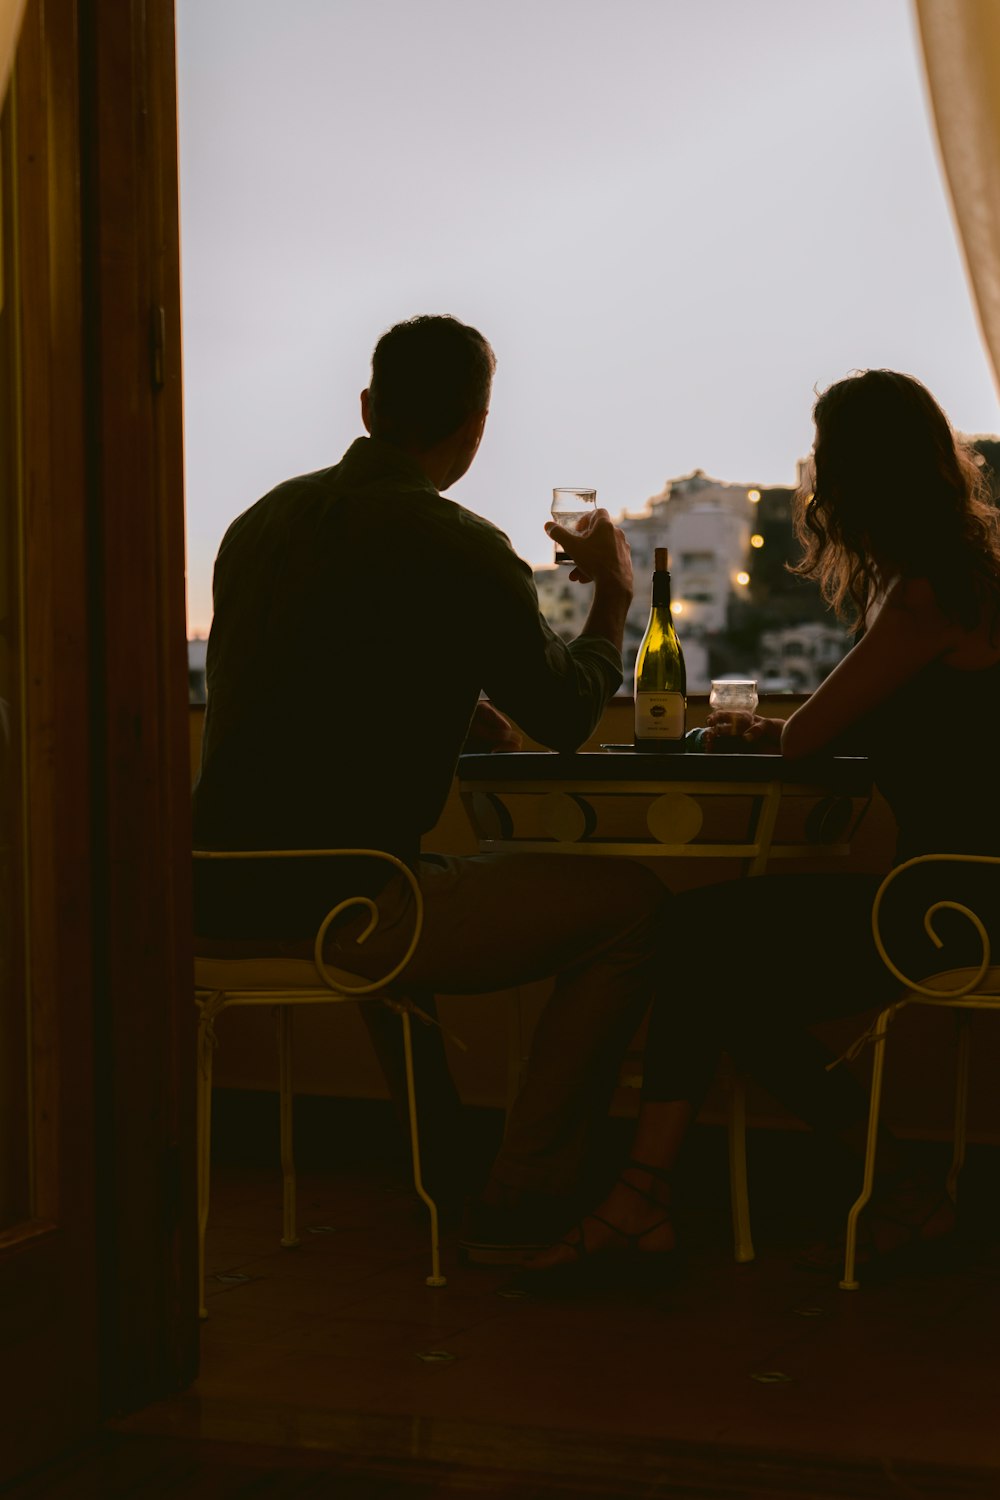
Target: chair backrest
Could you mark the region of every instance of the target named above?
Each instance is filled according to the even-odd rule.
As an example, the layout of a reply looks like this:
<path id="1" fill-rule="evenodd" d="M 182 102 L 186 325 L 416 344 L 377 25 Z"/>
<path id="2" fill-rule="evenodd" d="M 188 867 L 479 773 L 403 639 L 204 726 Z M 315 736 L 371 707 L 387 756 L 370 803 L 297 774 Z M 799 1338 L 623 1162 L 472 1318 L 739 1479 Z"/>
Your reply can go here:
<path id="1" fill-rule="evenodd" d="M 352 983 L 358 977 L 327 965 L 323 952 L 324 940 L 331 925 L 337 918 L 352 908 L 360 908 L 368 912 L 368 922 L 356 940 L 359 945 L 365 942 L 377 928 L 380 916 L 376 900 L 369 896 L 361 895 L 345 898 L 332 907 L 320 923 L 313 944 L 313 963 L 319 979 L 333 992 L 353 997 L 362 996 L 385 988 L 405 970 L 417 948 L 423 924 L 423 901 L 418 881 L 411 869 L 398 857 L 384 851 L 368 849 L 285 849 L 281 850 L 194 850 L 193 855 L 196 860 L 217 861 L 335 858 L 380 860 L 391 865 L 409 886 L 414 905 L 413 930 L 405 953 L 389 972 L 372 981 Z M 270 965 L 274 960 L 234 959 L 196 960 L 196 982 L 199 988 L 210 987 L 199 982 L 198 967 L 207 978 L 207 965 L 223 966 L 232 964 L 234 980 L 237 966 L 247 975 L 252 964 Z M 282 964 L 306 963 L 302 960 L 280 960 Z"/>
<path id="2" fill-rule="evenodd" d="M 910 991 L 934 1003 L 961 1002 L 971 1004 L 979 997 L 989 1009 L 991 1000 L 1000 1002 L 1000 968 L 991 965 L 992 954 L 989 931 L 981 916 L 965 902 L 945 898 L 932 901 L 923 913 L 923 926 L 937 949 L 943 945 L 934 924 L 935 915 L 944 910 L 954 910 L 968 920 L 978 935 L 982 950 L 978 965 L 956 969 L 952 967 L 938 975 L 918 981 L 905 974 L 889 956 L 882 932 L 882 906 L 887 891 L 905 873 L 917 867 L 934 865 L 993 866 L 1000 872 L 1000 856 L 940 853 L 916 856 L 896 866 L 883 880 L 874 899 L 871 918 L 874 939 L 881 958 L 893 975 Z"/>

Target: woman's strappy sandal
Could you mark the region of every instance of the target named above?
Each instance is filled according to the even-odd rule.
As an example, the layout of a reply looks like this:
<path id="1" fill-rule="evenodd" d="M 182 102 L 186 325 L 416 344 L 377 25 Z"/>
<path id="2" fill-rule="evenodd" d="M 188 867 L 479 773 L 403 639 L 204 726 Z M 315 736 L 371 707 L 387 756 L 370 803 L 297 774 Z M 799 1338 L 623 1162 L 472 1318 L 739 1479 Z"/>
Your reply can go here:
<path id="1" fill-rule="evenodd" d="M 583 1215 L 570 1232 L 576 1238 L 564 1237 L 555 1243 L 571 1250 L 573 1259 L 566 1261 L 559 1261 L 550 1266 L 535 1266 L 529 1261 L 522 1268 L 540 1275 L 595 1260 L 604 1255 L 623 1256 L 664 1256 L 672 1253 L 674 1245 L 667 1250 L 651 1251 L 643 1248 L 643 1241 L 666 1225 L 672 1226 L 671 1216 L 666 1212 L 641 1231 L 629 1231 L 597 1212 L 590 1212 Z M 615 1239 L 597 1249 L 592 1249 L 587 1245 L 586 1226 L 588 1219 L 600 1224 L 614 1235 Z M 673 1176 L 668 1170 L 630 1159 L 623 1170 L 634 1169 L 668 1184 Z M 646 1189 L 639 1187 L 621 1174 L 616 1181 L 650 1204 L 662 1210 L 665 1206 L 661 1199 Z"/>

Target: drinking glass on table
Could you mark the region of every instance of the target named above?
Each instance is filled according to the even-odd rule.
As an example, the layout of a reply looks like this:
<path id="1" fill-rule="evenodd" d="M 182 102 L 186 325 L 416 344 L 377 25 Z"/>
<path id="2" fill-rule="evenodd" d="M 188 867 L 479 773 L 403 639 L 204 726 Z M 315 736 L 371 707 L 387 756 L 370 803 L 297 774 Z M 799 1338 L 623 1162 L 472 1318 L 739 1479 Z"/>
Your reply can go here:
<path id="1" fill-rule="evenodd" d="M 736 736 L 741 733 L 736 716 L 744 714 L 753 716 L 758 705 L 757 681 L 752 679 L 722 679 L 712 681 L 709 697 L 709 705 L 712 712 L 732 716 L 725 722 L 718 723 L 712 726 L 716 736 Z M 742 742 L 738 740 L 733 749 L 743 749 Z"/>
<path id="2" fill-rule="evenodd" d="M 596 510 L 596 489 L 576 487 L 554 488 L 551 509 L 552 519 L 568 531 L 588 531 Z M 573 565 L 574 559 L 556 544 L 554 560 L 557 564 Z"/>

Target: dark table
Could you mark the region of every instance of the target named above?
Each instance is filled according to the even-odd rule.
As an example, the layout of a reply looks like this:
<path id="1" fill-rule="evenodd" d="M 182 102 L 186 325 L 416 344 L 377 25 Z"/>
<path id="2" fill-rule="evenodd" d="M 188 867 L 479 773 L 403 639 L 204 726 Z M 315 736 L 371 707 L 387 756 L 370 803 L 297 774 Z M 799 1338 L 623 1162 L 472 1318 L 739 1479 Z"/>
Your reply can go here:
<path id="1" fill-rule="evenodd" d="M 872 781 L 868 760 L 856 757 L 821 757 L 786 762 L 780 755 L 732 754 L 639 754 L 627 748 L 565 755 L 546 752 L 462 755 L 457 768 L 461 794 L 483 852 L 555 852 L 588 855 L 661 856 L 744 860 L 745 874 L 761 874 L 770 861 L 820 853 L 841 858 L 849 854 L 851 838 L 871 799 Z M 781 810 L 795 803 L 788 831 L 775 838 Z"/>

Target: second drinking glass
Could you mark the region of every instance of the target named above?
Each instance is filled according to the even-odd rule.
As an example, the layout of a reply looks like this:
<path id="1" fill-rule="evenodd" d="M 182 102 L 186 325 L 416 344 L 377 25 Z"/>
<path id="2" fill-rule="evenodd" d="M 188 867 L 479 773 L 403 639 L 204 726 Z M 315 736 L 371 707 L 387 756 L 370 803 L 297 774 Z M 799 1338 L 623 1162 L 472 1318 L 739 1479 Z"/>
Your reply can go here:
<path id="1" fill-rule="evenodd" d="M 758 706 L 757 681 L 752 679 L 718 679 L 712 681 L 709 699 L 710 710 L 717 713 L 743 714 L 754 715 Z M 729 748 L 731 752 L 739 752 L 746 748 L 742 738 L 738 737 L 736 723 L 732 718 L 728 724 L 715 726 L 716 735 L 733 737 L 734 744 Z"/>

